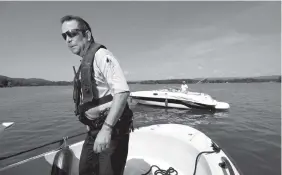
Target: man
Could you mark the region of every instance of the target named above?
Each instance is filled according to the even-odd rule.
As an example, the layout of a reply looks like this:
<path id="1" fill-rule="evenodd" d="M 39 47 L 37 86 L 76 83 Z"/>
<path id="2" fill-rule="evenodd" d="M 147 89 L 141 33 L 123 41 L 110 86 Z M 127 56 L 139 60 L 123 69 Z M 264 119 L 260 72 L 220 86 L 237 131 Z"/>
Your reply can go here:
<path id="1" fill-rule="evenodd" d="M 181 92 L 184 93 L 188 93 L 188 86 L 185 81 L 183 81 L 181 87 Z"/>
<path id="2" fill-rule="evenodd" d="M 76 114 L 81 122 L 86 125 L 89 130 L 83 146 L 80 159 L 79 170 L 79 175 L 122 175 L 125 167 L 128 151 L 129 135 L 132 124 L 132 118 L 133 114 L 127 103 L 128 96 L 130 91 L 122 70 L 118 62 L 111 52 L 106 47 L 95 42 L 89 24 L 81 18 L 76 16 L 67 15 L 61 19 L 62 35 L 67 45 L 73 54 L 75 54 L 82 58 L 80 66 L 77 72 L 75 71 L 74 87 L 74 100 L 76 103 Z"/>

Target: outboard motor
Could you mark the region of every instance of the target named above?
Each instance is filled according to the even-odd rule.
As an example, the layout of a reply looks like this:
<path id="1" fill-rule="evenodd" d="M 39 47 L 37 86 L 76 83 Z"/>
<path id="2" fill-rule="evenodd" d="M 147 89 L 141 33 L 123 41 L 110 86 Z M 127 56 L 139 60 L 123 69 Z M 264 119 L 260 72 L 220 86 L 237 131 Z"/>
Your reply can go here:
<path id="1" fill-rule="evenodd" d="M 71 173 L 72 161 L 73 157 L 73 153 L 69 147 L 66 142 L 66 138 L 64 138 L 63 143 L 60 150 L 55 155 L 52 167 L 51 175 L 70 175 Z"/>

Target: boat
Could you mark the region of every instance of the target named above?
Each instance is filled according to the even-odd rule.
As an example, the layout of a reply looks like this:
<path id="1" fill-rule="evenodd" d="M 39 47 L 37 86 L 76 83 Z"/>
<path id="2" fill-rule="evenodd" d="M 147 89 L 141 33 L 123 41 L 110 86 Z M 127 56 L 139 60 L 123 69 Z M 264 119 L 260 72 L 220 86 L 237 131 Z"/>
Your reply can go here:
<path id="1" fill-rule="evenodd" d="M 192 92 L 190 91 L 186 93 L 182 93 L 179 89 L 175 88 L 165 88 L 167 89 L 162 89 L 143 91 L 139 91 L 131 92 L 130 94 L 131 102 L 133 98 L 133 100 L 140 104 L 146 105 L 157 106 L 172 108 L 187 109 L 199 109 L 203 110 L 203 109 L 219 111 L 227 110 L 231 107 L 228 103 L 219 101 L 207 94 L 203 93 L 196 92 Z"/>
<path id="2" fill-rule="evenodd" d="M 156 125 L 145 126 L 137 128 L 130 134 L 129 149 L 124 175 L 148 175 L 146 174 L 155 175 L 157 174 L 176 175 L 241 175 L 240 171 L 230 157 L 212 140 L 206 135 L 200 131 L 187 125 L 177 124 L 154 124 Z M 73 144 L 67 144 L 68 139 L 64 138 L 64 141 L 60 149 L 50 151 L 34 157 L 12 164 L 0 169 L 0 175 L 20 175 L 24 174 L 33 175 L 56 175 L 60 174 L 69 175 L 78 175 L 78 171 L 79 159 L 82 147 L 84 141 L 80 141 Z"/>

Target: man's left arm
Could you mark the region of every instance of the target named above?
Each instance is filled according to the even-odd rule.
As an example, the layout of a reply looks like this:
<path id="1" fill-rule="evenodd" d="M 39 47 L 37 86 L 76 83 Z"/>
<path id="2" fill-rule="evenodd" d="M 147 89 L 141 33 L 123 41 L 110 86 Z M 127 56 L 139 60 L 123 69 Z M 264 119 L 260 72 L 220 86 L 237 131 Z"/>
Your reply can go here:
<path id="1" fill-rule="evenodd" d="M 100 70 L 108 84 L 113 96 L 113 99 L 112 104 L 107 117 L 105 121 L 105 126 L 104 124 L 103 129 L 107 125 L 114 126 L 117 122 L 118 120 L 121 116 L 123 112 L 129 96 L 130 90 L 125 77 L 122 69 L 118 61 L 109 50 L 104 50 L 103 48 L 97 57 L 97 63 Z"/>
<path id="2" fill-rule="evenodd" d="M 121 92 L 114 95 L 113 98 L 112 104 L 107 117 L 105 121 L 105 123 L 102 128 L 103 129 L 108 129 L 104 127 L 110 127 L 106 125 L 114 126 L 117 122 L 118 120 L 121 116 L 123 112 L 127 102 L 127 100 L 129 96 L 129 92 Z"/>
<path id="3" fill-rule="evenodd" d="M 112 54 L 112 53 L 107 50 L 102 50 L 99 55 L 100 56 L 95 57 L 99 68 L 104 77 L 108 84 L 110 89 L 113 96 L 111 107 L 100 132 L 98 134 L 95 141 L 94 146 L 94 152 L 100 152 L 109 147 L 110 142 L 111 138 L 112 128 L 117 122 L 121 116 L 124 110 L 130 92 L 129 87 L 126 80 L 123 72 L 116 58 Z"/>
<path id="4" fill-rule="evenodd" d="M 108 124 L 109 125 L 114 126 L 118 120 L 121 116 L 123 112 L 129 96 L 130 90 L 125 77 L 122 69 L 118 61 L 112 54 L 110 51 L 106 50 L 106 55 L 102 61 L 102 64 L 99 64 L 103 67 L 99 70 L 101 70 L 111 90 L 113 97 L 113 99 L 112 104 L 107 117 L 105 121 L 105 125 L 103 127 Z"/>

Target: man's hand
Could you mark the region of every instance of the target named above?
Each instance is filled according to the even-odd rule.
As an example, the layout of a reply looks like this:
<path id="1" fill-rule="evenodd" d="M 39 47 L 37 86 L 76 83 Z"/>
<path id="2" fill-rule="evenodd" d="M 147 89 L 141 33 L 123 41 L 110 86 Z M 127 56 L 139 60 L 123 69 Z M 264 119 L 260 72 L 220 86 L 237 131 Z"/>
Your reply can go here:
<path id="1" fill-rule="evenodd" d="M 104 125 L 97 135 L 96 139 L 95 140 L 93 149 L 95 151 L 93 152 L 100 153 L 106 149 L 109 148 L 111 140 L 112 129 L 109 127 Z"/>
<path id="2" fill-rule="evenodd" d="M 106 118 L 105 122 L 113 126 L 114 126 L 122 114 L 123 111 L 127 101 L 128 95 L 129 97 L 129 92 L 125 92 L 121 93 L 118 93 L 114 95 L 112 105 Z M 109 126 L 105 125 L 104 124 L 102 128 L 97 135 L 96 139 L 94 143 L 94 147 L 93 148 L 94 152 L 99 153 L 110 147 L 111 138 L 112 130 Z"/>

